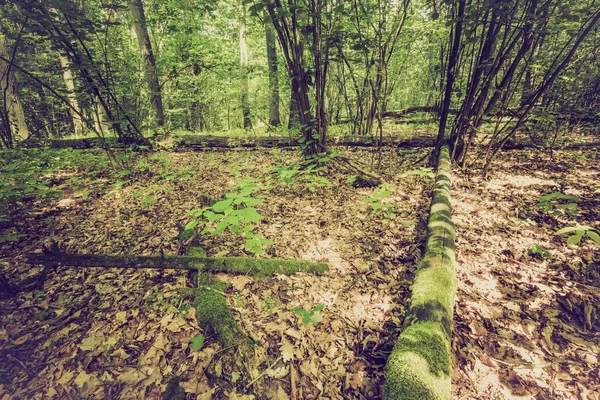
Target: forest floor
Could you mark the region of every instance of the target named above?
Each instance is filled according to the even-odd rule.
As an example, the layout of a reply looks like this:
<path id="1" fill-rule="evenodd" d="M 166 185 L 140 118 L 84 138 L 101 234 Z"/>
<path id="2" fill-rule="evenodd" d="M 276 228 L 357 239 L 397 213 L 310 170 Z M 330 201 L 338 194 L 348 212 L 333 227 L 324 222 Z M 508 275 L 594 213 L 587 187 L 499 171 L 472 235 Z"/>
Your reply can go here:
<path id="1" fill-rule="evenodd" d="M 24 262 L 24 254 L 38 250 L 52 239 L 63 252 L 107 254 L 174 254 L 181 250 L 178 225 L 189 223 L 188 210 L 200 207 L 203 197 L 222 198 L 234 185 L 250 180 L 261 183 L 260 232 L 273 243 L 261 257 L 326 262 L 330 271 L 321 277 L 303 273 L 254 281 L 251 277 L 218 274 L 231 284 L 226 297 L 238 324 L 256 344 L 250 348 L 241 342 L 225 348 L 208 334 L 200 351 L 191 350 L 190 340 L 201 333 L 193 308 L 176 289 L 192 285 L 186 272 L 171 270 L 75 269 L 63 267 L 51 272 L 42 289 L 0 302 L 0 398 L 159 398 L 170 378 L 178 374 L 191 398 L 283 399 L 340 398 L 372 399 L 380 397 L 385 361 L 397 337 L 409 298 L 411 281 L 423 247 L 432 180 L 429 171 L 414 165 L 428 150 L 403 153 L 385 151 L 382 162 L 390 192 L 379 201 L 392 206 L 393 216 L 383 208 L 375 212 L 366 201 L 382 189 L 357 189 L 347 181 L 348 176 L 332 164 L 319 173 L 294 178 L 289 184 L 280 179 L 297 159 L 295 151 L 271 150 L 188 153 L 158 153 L 132 156 L 130 172 L 107 174 L 104 168 L 93 168 L 101 152 L 56 151 L 56 156 L 76 158 L 67 166 L 50 171 L 47 179 L 64 194 L 61 199 L 25 199 L 10 210 L 4 232 L 26 236 L 0 244 L 0 261 L 11 281 L 40 272 Z M 554 231 L 577 222 L 600 229 L 598 151 L 539 153 L 526 150 L 505 152 L 487 177 L 456 172 L 452 193 L 457 234 L 458 290 L 453 343 L 454 397 L 465 399 L 597 399 L 600 392 L 600 252 L 591 239 L 585 236 L 579 245 L 570 246 Z M 228 231 L 217 236 L 200 235 L 200 243 L 211 256 L 249 256 L 242 238 Z M 539 196 L 554 192 L 578 196 L 577 216 L 570 216 L 554 206 L 549 213 L 537 206 Z M 293 308 L 313 309 L 322 305 L 320 322 L 304 324 Z M 347 157 L 369 163 L 372 157 L 368 150 L 346 150 Z"/>
<path id="2" fill-rule="evenodd" d="M 600 171 L 598 167 L 600 152 L 595 149 L 586 151 L 556 151 L 552 154 L 530 151 L 510 151 L 503 154 L 488 177 L 456 174 L 452 194 L 457 235 L 458 289 L 454 323 L 453 353 L 454 357 L 453 395 L 458 399 L 600 399 L 600 246 L 585 235 L 578 245 L 566 245 L 569 234 L 554 235 L 560 229 L 577 223 L 600 230 Z M 576 197 L 580 200 L 558 200 L 546 202 L 547 212 L 542 206 L 539 197 L 556 192 Z M 576 203 L 576 214 L 569 215 L 559 204 Z"/>
<path id="3" fill-rule="evenodd" d="M 29 211 L 12 214 L 13 232 L 28 234 L 18 242 L 2 246 L 2 259 L 11 278 L 32 270 L 24 261 L 23 254 L 40 250 L 44 241 L 54 240 L 62 252 L 106 254 L 176 254 L 180 248 L 178 222 L 184 226 L 189 220 L 184 214 L 201 206 L 203 196 L 221 198 L 237 183 L 251 179 L 264 185 L 262 204 L 256 208 L 264 217 L 258 229 L 274 244 L 266 248 L 266 257 L 327 262 L 330 271 L 322 277 L 302 273 L 255 281 L 251 277 L 218 275 L 232 284 L 226 295 L 239 327 L 256 343 L 250 350 L 244 342 L 227 350 L 208 334 L 203 348 L 194 352 L 189 341 L 201 332 L 191 305 L 180 297 L 175 289 L 191 284 L 185 271 L 59 268 L 57 273 L 51 273 L 43 289 L 2 304 L 3 324 L 0 330 L 2 366 L 0 392 L 9 393 L 15 398 L 159 398 L 171 376 L 180 375 L 184 389 L 203 398 L 243 398 L 242 393 L 252 393 L 258 398 L 285 398 L 294 391 L 299 399 L 330 397 L 374 398 L 380 395 L 384 364 L 396 338 L 409 295 L 409 287 L 422 245 L 432 179 L 424 176 L 399 177 L 419 156 L 418 152 L 399 160 L 394 151 L 386 152 L 383 161 L 391 192 L 380 201 L 393 206 L 394 220 L 362 201 L 380 189 L 357 189 L 347 182 L 348 176 L 332 166 L 288 184 L 280 180 L 274 169 L 298 160 L 296 151 L 269 151 L 234 151 L 191 153 L 159 153 L 134 158 L 131 175 L 110 179 L 100 174 L 94 180 L 73 169 L 54 172 L 52 179 L 57 187 L 80 173 L 75 191 L 65 186 L 63 198 L 29 205 Z M 202 235 L 199 242 L 211 256 L 254 256 L 244 251 L 244 239 L 228 231 L 216 236 Z M 309 311 L 322 304 L 321 321 L 316 327 L 291 311 L 295 306 Z M 370 162 L 372 156 L 363 151 L 348 151 L 349 158 Z M 298 376 L 293 387 L 290 382 L 291 375 Z"/>

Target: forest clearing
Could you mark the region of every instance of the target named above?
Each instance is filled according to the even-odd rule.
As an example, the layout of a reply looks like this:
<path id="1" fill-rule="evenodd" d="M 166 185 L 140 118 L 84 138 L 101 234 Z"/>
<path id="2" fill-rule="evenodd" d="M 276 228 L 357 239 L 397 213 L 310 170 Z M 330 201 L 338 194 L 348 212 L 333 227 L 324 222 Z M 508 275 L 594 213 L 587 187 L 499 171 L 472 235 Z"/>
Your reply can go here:
<path id="1" fill-rule="evenodd" d="M 0 399 L 294 399 L 600 399 L 600 49 L 600 3 L 545 0 L 504 1 L 250 0 L 238 1 L 94 0 L 23 0 L 0 3 L 0 254 Z"/>

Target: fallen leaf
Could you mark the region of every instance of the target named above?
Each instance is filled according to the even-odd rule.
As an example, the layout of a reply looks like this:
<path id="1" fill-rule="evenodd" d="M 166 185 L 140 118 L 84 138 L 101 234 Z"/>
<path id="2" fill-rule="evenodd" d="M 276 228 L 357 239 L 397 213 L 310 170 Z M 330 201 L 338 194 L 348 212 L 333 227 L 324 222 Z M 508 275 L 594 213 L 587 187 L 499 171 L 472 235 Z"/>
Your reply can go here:
<path id="1" fill-rule="evenodd" d="M 289 400 L 289 397 L 287 393 L 282 389 L 281 385 L 278 385 L 277 394 L 277 400 Z"/>
<path id="2" fill-rule="evenodd" d="M 25 335 L 20 337 L 14 340 L 14 344 L 17 345 L 21 345 L 27 342 L 31 336 L 31 334 L 27 334 Z"/>
<path id="3" fill-rule="evenodd" d="M 285 341 L 281 346 L 281 352 L 284 363 L 285 362 L 293 360 L 294 356 L 294 347 L 289 342 Z"/>

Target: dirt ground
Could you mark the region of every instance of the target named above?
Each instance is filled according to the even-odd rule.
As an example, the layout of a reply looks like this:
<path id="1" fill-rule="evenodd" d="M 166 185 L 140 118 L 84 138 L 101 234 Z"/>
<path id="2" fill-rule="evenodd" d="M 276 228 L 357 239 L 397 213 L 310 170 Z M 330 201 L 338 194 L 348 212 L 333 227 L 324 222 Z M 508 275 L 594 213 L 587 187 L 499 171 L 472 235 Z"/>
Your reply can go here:
<path id="1" fill-rule="evenodd" d="M 398 334 L 410 294 L 410 284 L 423 247 L 432 179 L 414 163 L 426 154 L 426 150 L 398 154 L 387 150 L 382 161 L 392 193 L 381 202 L 392 205 L 396 218 L 390 219 L 363 201 L 379 189 L 356 189 L 347 182 L 348 174 L 332 166 L 322 173 L 327 181 L 283 183 L 271 168 L 296 160 L 296 152 L 263 150 L 190 153 L 166 153 L 142 166 L 129 184 L 116 191 L 108 181 L 88 194 L 66 193 L 63 199 L 28 204 L 28 211 L 15 214 L 17 227 L 29 236 L 14 244 L 0 244 L 0 261 L 11 279 L 40 272 L 24 262 L 24 254 L 38 250 L 51 239 L 65 252 L 110 254 L 140 254 L 177 253 L 180 249 L 178 224 L 186 224 L 186 211 L 198 207 L 203 196 L 221 197 L 238 181 L 252 177 L 271 187 L 263 191 L 260 231 L 274 242 L 261 257 L 327 262 L 330 271 L 321 277 L 303 273 L 254 281 L 249 276 L 218 275 L 231 284 L 226 297 L 238 324 L 255 344 L 252 348 L 241 342 L 225 348 L 209 335 L 200 351 L 190 349 L 190 340 L 201 332 L 192 307 L 177 292 L 191 282 L 186 273 L 171 270 L 75 269 L 62 267 L 50 274 L 42 289 L 1 302 L 0 353 L 0 398 L 159 398 L 171 377 L 179 376 L 190 399 L 380 398 L 385 361 Z M 487 177 L 455 171 L 452 195 L 457 233 L 458 288 L 454 327 L 453 354 L 453 395 L 459 399 L 599 399 L 600 387 L 600 265 L 598 246 L 585 237 L 578 246 L 567 246 L 565 237 L 553 233 L 576 222 L 600 229 L 598 151 L 554 152 L 552 160 L 549 154 L 521 150 L 504 153 Z M 216 236 L 201 235 L 200 242 L 210 256 L 247 256 L 240 236 L 228 233 Z M 538 197 L 553 191 L 578 196 L 577 216 L 554 215 L 537 207 Z M 310 309 L 322 304 L 322 322 L 304 324 L 292 308 Z M 369 163 L 372 157 L 367 150 L 348 150 L 346 156 Z M 178 179 L 166 179 L 158 165 L 166 160 Z M 57 186 L 73 174 L 66 171 L 55 178 Z M 154 198 L 147 206 L 141 204 L 149 194 Z M 416 174 L 401 177 L 409 169 Z"/>

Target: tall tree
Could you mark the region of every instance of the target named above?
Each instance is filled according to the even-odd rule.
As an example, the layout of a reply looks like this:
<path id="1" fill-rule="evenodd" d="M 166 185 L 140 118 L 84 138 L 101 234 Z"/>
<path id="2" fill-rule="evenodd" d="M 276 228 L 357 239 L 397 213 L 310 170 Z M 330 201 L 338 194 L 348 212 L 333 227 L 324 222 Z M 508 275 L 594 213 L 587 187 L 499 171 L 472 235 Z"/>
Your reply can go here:
<path id="1" fill-rule="evenodd" d="M 276 41 L 272 25 L 269 23 L 265 24 L 267 55 L 267 59 L 269 70 L 269 90 L 270 94 L 269 111 L 269 124 L 276 127 L 281 124 L 280 118 L 279 101 L 280 103 L 279 92 L 278 71 L 276 45 Z"/>
<path id="2" fill-rule="evenodd" d="M 246 35 L 246 8 L 242 1 L 240 4 L 241 9 L 239 21 L 239 37 L 240 59 L 241 89 L 241 104 L 243 116 L 243 125 L 244 129 L 251 129 L 252 127 L 250 108 L 248 94 L 249 89 L 248 86 L 248 55 Z"/>
<path id="3" fill-rule="evenodd" d="M 83 134 L 84 130 L 84 123 L 81 118 L 81 109 L 77 97 L 74 78 L 68 58 L 63 54 L 59 52 L 59 59 L 66 88 L 67 99 L 69 100 L 70 106 L 70 113 L 73 124 L 74 132 L 77 136 Z"/>
<path id="4" fill-rule="evenodd" d="M 128 0 L 129 11 L 131 18 L 132 33 L 137 40 L 144 64 L 144 72 L 150 94 L 150 100 L 154 114 L 156 124 L 160 127 L 164 125 L 164 115 L 161 88 L 159 84 L 154 54 L 148 32 L 145 14 L 142 0 Z"/>
<path id="5" fill-rule="evenodd" d="M 3 109 L 2 111 L 3 133 L 2 137 L 5 147 L 11 148 L 13 144 L 13 140 L 17 137 L 25 139 L 29 136 L 29 132 L 26 122 L 23 107 L 20 100 L 18 88 L 13 68 L 11 64 L 3 60 L 0 60 L 0 89 L 2 92 L 2 101 Z M 10 52 L 6 38 L 0 31 L 0 55 L 6 60 L 14 61 L 15 51 Z"/>
<path id="6" fill-rule="evenodd" d="M 305 156 L 310 157 L 326 150 L 327 123 L 326 106 L 326 88 L 330 57 L 330 49 L 332 42 L 334 28 L 338 21 L 335 4 L 325 0 L 289 0 L 285 2 L 278 0 L 265 0 L 255 3 L 252 7 L 254 13 L 258 14 L 262 9 L 266 7 L 280 44 L 290 80 L 296 115 L 300 118 L 299 124 L 302 134 L 300 141 L 303 146 Z M 304 39 L 306 39 L 312 60 L 312 66 L 308 65 L 304 52 Z M 314 99 L 310 101 L 310 94 L 314 94 Z M 311 85 L 314 90 L 310 90 Z"/>

